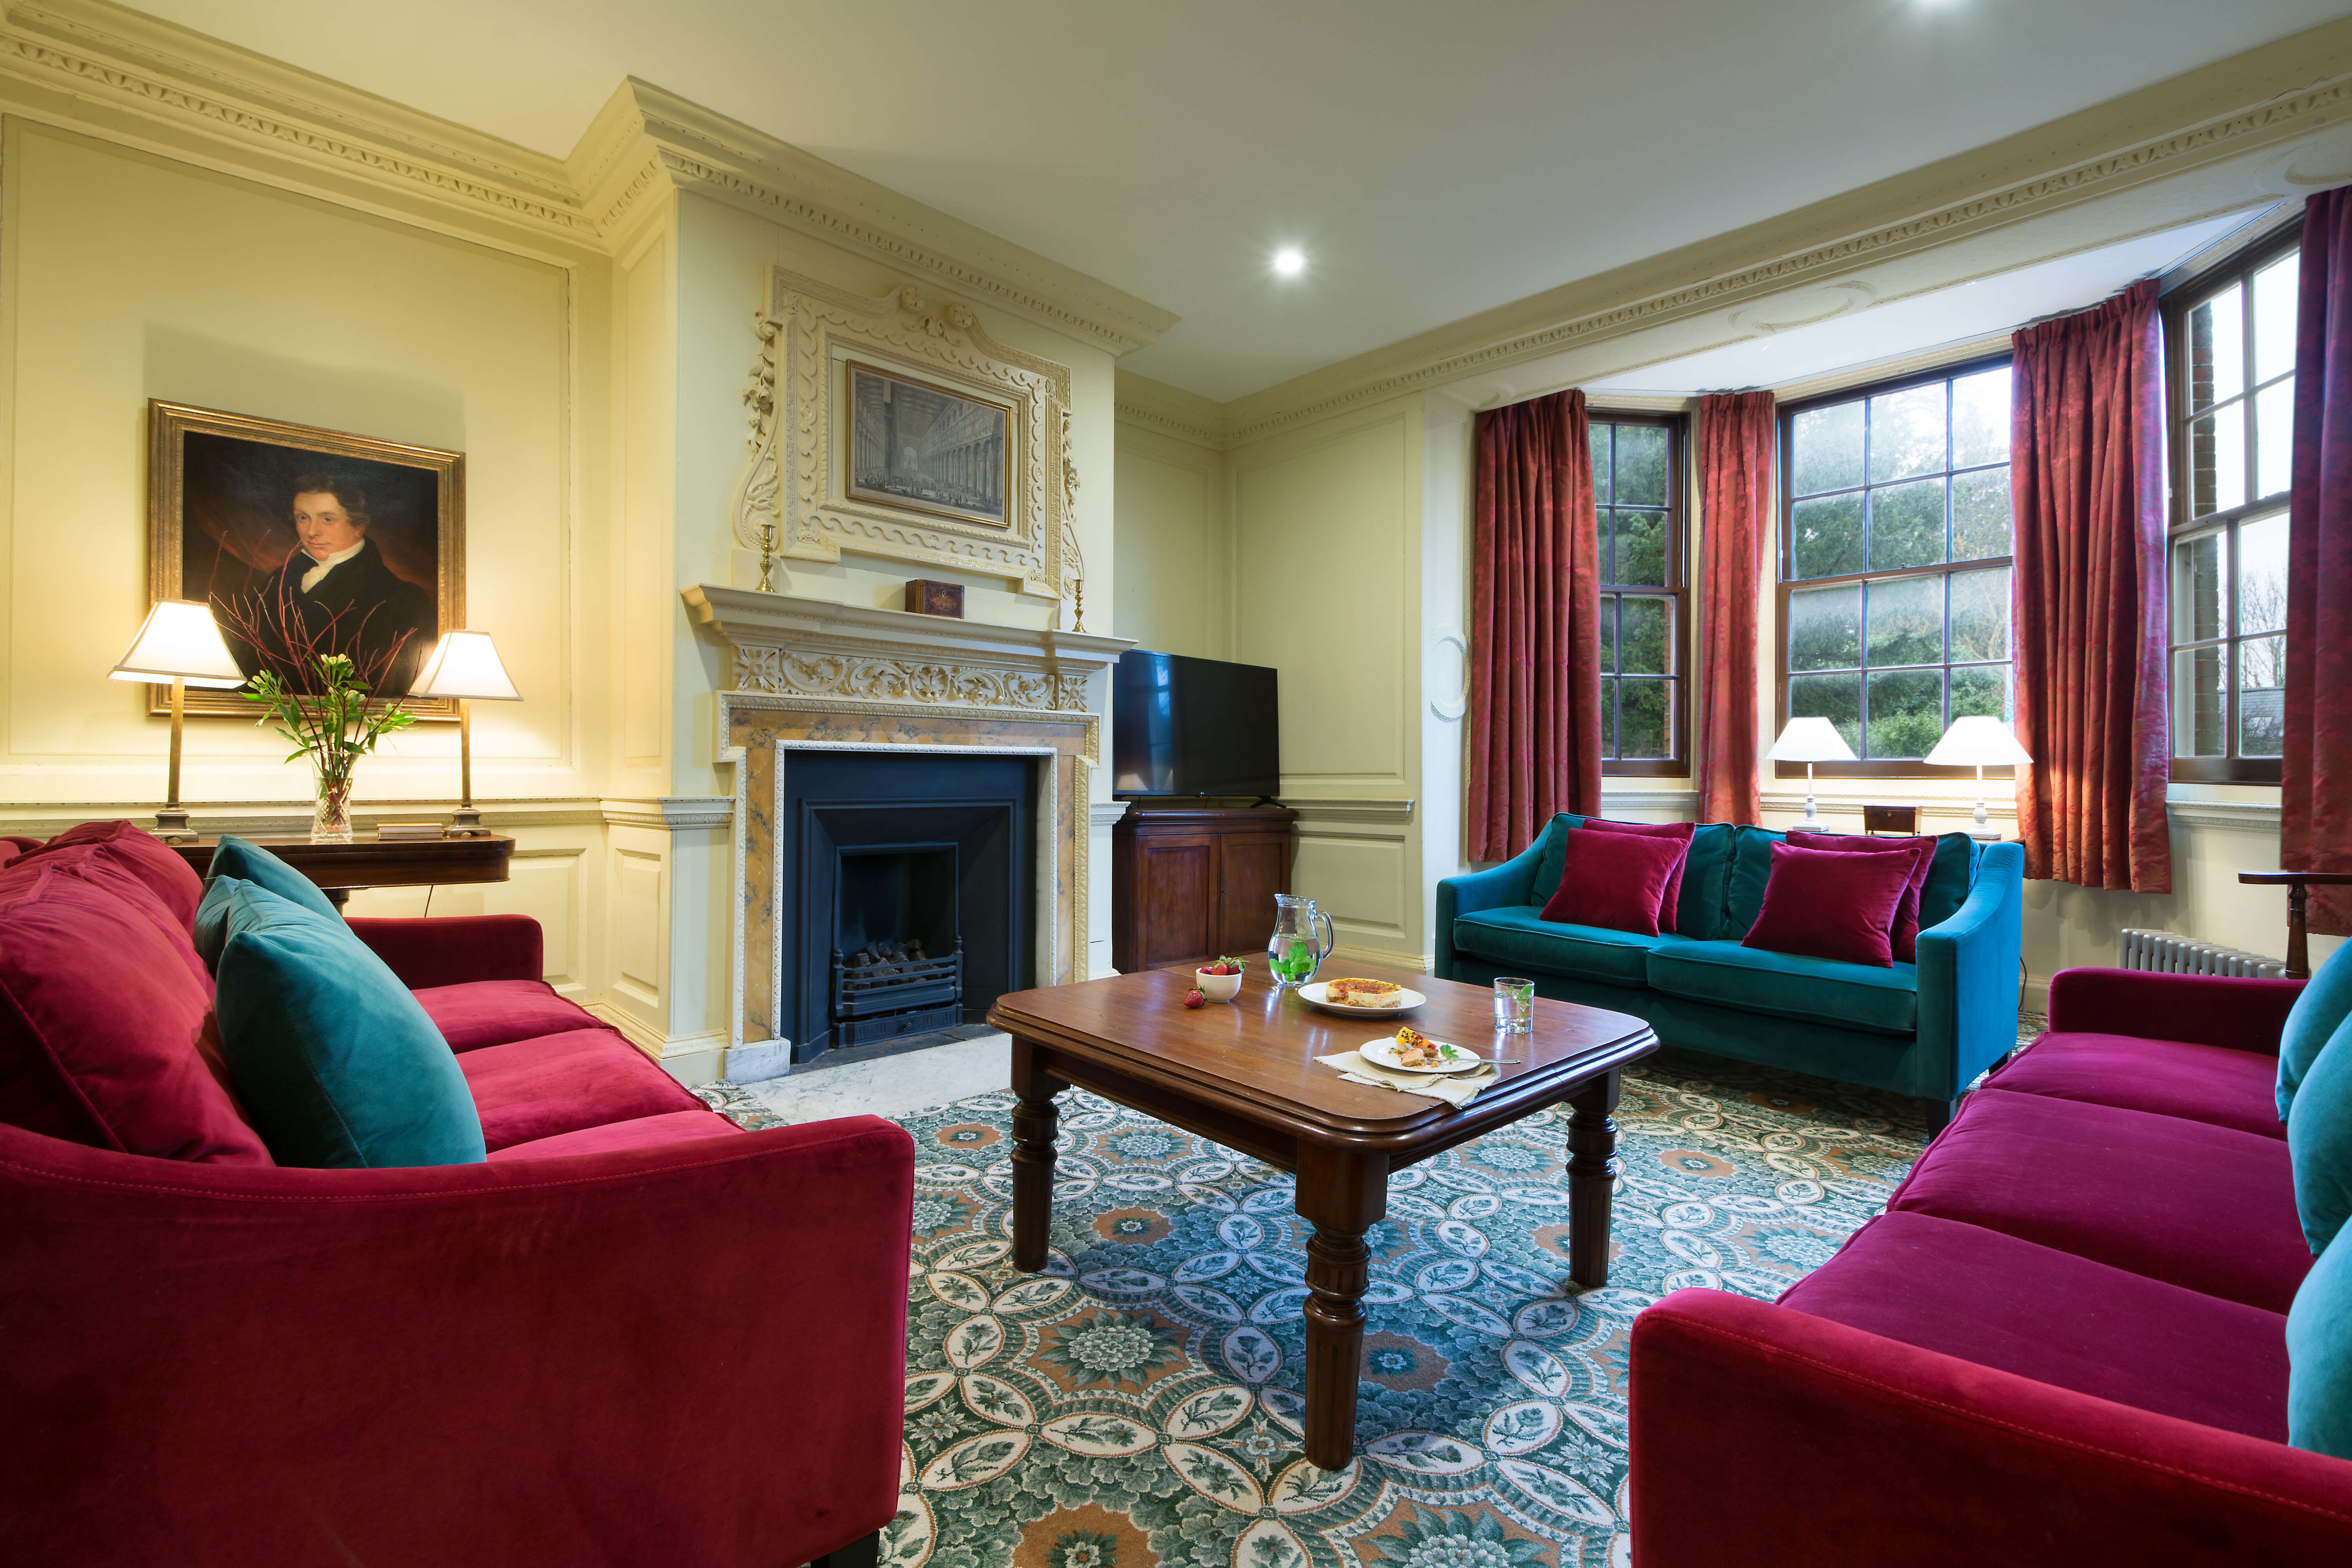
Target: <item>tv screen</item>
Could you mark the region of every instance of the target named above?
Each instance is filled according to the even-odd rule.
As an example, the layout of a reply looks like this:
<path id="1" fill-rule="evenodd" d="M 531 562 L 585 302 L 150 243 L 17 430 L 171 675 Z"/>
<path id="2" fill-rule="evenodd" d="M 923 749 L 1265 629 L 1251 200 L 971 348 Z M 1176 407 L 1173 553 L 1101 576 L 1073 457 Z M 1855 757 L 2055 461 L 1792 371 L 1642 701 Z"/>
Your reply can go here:
<path id="1" fill-rule="evenodd" d="M 1124 797 L 1178 796 L 1272 796 L 1279 792 L 1276 673 L 1273 668 L 1136 649 L 1121 655 L 1113 680 L 1114 795 Z"/>

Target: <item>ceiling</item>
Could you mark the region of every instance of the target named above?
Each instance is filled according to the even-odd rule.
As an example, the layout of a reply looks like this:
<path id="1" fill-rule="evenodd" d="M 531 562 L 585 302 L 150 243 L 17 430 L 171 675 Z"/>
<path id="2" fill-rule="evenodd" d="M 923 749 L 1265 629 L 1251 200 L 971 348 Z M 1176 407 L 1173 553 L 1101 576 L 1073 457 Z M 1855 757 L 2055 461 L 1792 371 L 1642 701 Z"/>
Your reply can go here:
<path id="1" fill-rule="evenodd" d="M 1124 366 L 1222 402 L 1463 317 L 1762 219 L 1985 143 L 2352 11 L 2352 0 L 1648 0 L 1648 4 L 1251 0 L 142 0 L 146 12 L 553 155 L 565 154 L 625 74 L 644 79 L 1181 315 L 1181 323 Z M 1303 247 L 1310 263 L 1298 279 L 1276 279 L 1269 258 L 1283 244 Z"/>

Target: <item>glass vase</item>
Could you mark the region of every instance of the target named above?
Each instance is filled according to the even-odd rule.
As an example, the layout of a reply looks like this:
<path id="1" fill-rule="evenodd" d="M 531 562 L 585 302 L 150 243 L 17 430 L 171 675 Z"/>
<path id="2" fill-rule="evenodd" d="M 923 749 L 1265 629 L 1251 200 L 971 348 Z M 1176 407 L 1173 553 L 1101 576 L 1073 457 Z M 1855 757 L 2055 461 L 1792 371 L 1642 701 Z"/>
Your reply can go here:
<path id="1" fill-rule="evenodd" d="M 315 756 L 312 760 L 315 789 L 314 816 L 310 835 L 312 842 L 349 842 L 352 837 L 351 809 L 354 764 L 351 760 L 333 765 Z"/>

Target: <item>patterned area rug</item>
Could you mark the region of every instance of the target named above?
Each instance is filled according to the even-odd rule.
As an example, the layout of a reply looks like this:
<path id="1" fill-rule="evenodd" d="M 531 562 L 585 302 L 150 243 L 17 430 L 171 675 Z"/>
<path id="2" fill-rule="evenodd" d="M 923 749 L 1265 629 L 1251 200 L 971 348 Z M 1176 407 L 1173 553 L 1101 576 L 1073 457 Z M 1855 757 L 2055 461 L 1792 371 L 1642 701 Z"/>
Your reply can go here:
<path id="1" fill-rule="evenodd" d="M 902 1121 L 919 1147 L 902 1499 L 883 1557 L 896 1568 L 1139 1568 L 1157 1563 L 1239 1568 L 1470 1568 L 1628 1563 L 1624 1490 L 1627 1337 L 1635 1312 L 1670 1289 L 1702 1285 L 1769 1299 L 1822 1261 L 1881 1207 L 1925 1141 L 1915 1101 L 1792 1074 L 1667 1051 L 1623 1088 L 1612 1286 L 1564 1292 L 1568 1207 L 1563 1106 L 1411 1168 L 1391 1180 L 1389 1217 L 1374 1231 L 1356 1462 L 1336 1473 L 1308 1465 L 1300 1450 L 1304 1241 L 1286 1174 L 1081 1091 L 1065 1093 L 1048 1271 L 1031 1277 L 1010 1267 L 1010 1094 L 987 1095 Z M 716 1085 L 705 1096 L 748 1126 L 776 1123 L 749 1095 Z"/>

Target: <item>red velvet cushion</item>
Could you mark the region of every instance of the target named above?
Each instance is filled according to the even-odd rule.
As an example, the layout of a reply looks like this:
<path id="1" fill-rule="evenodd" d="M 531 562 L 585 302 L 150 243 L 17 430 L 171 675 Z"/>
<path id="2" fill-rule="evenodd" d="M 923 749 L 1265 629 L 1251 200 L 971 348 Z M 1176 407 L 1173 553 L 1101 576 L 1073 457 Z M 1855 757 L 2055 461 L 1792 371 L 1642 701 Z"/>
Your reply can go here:
<path id="1" fill-rule="evenodd" d="M 1652 837 L 1571 830 L 1563 838 L 1563 874 L 1558 889 L 1540 913 L 1542 921 L 1605 928 L 1651 935 L 1659 934 L 1659 910 L 1665 884 L 1679 872 L 1688 844 Z"/>
<path id="2" fill-rule="evenodd" d="M 104 858 L 135 874 L 168 909 L 183 932 L 191 931 L 204 889 L 203 879 L 174 851 L 152 834 L 126 820 L 85 823 L 57 836 L 20 858 L 22 863 L 35 862 L 77 847 L 91 847 L 101 850 Z"/>
<path id="3" fill-rule="evenodd" d="M 1910 876 L 1895 909 L 1890 929 L 1892 959 L 1895 962 L 1915 963 L 1921 890 L 1930 872 L 1937 844 L 1934 837 L 1894 837 L 1885 838 L 1792 829 L 1786 834 L 1786 842 L 1801 847 L 1848 853 L 1909 854 L 1914 857 Z"/>
<path id="4" fill-rule="evenodd" d="M 2048 1033 L 1986 1081 L 1988 1087 L 2185 1118 L 2284 1141 L 2286 1129 L 2277 1117 L 2274 1099 L 2276 1058 L 2214 1045 L 2095 1033 Z"/>
<path id="5" fill-rule="evenodd" d="M 188 1161 L 271 1165 L 260 1138 L 245 1123 L 199 1054 L 196 1042 L 212 1009 L 211 986 L 187 969 L 183 954 L 147 913 L 59 868 L 43 868 L 36 858 L 0 876 L 0 1119 L 46 1135 L 131 1153 Z"/>
<path id="6" fill-rule="evenodd" d="M 2284 1314 L 2312 1262 L 2294 1205 L 2288 1150 L 2284 1141 L 2183 1119 L 1987 1087 L 1966 1096 L 1962 1110 L 1891 1198 L 1889 1211 L 1923 1213 L 1990 1228 L 2185 1288 Z"/>
<path id="7" fill-rule="evenodd" d="M 2283 1315 L 2184 1289 L 1985 1228 L 1912 1213 L 1882 1215 L 1852 1237 L 1836 1257 L 1779 1298 L 1784 1306 L 1929 1350 L 2129 1405 L 2282 1443 L 2286 1437 L 2287 1363 Z"/>
<path id="8" fill-rule="evenodd" d="M 416 989 L 414 994 L 453 1051 L 459 1052 L 576 1030 L 605 1028 L 594 1016 L 538 979 L 470 982 Z"/>
<path id="9" fill-rule="evenodd" d="M 457 1057 L 475 1100 L 488 1150 L 493 1151 L 592 1127 L 682 1110 L 707 1110 L 702 1102 L 617 1033 L 599 1026 L 472 1050 Z"/>
<path id="10" fill-rule="evenodd" d="M 0 881 L 53 874 L 83 881 L 145 919 L 171 945 L 195 979 L 210 992 L 212 975 L 192 941 L 192 918 L 184 920 L 178 915 L 178 888 L 159 892 L 150 869 L 112 845 L 82 842 L 26 856 L 0 869 Z"/>
<path id="11" fill-rule="evenodd" d="M 1756 921 L 1742 941 L 1747 947 L 1883 967 L 1893 966 L 1890 930 L 1895 908 L 1910 878 L 1911 860 L 1890 856 L 1844 854 L 1773 843 L 1765 898 Z"/>
<path id="12" fill-rule="evenodd" d="M 533 1160 L 635 1150 L 740 1133 L 744 1130 L 720 1114 L 706 1109 L 674 1112 L 589 1128 L 507 1147 L 489 1156 L 496 1162 Z"/>
<path id="13" fill-rule="evenodd" d="M 1588 817 L 1581 826 L 1586 829 L 1675 840 L 1683 846 L 1684 855 L 1665 880 L 1657 918 L 1660 931 L 1677 931 L 1679 894 L 1683 872 L 1696 825 L 1687 823 L 1662 824 L 1635 824 Z"/>

